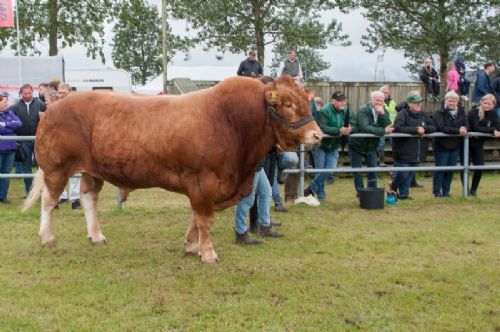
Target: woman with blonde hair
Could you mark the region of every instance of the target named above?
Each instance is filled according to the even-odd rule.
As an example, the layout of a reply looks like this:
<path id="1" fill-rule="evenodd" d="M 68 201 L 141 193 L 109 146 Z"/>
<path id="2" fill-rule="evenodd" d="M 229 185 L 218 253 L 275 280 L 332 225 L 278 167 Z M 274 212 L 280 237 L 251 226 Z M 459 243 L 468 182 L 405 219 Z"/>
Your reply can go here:
<path id="1" fill-rule="evenodd" d="M 437 72 L 432 65 L 432 59 L 426 58 L 424 63 L 419 73 L 419 77 L 426 86 L 426 88 L 428 95 L 427 97 L 429 101 L 435 100 L 439 102 L 439 80 L 438 82 L 439 76 Z"/>
<path id="2" fill-rule="evenodd" d="M 433 120 L 436 127 L 436 131 L 448 134 L 459 135 L 463 136 L 468 132 L 469 124 L 463 108 L 458 106 L 459 100 L 459 96 L 455 91 L 450 91 L 445 96 L 444 107 L 433 115 Z M 460 148 L 462 144 L 462 137 L 435 137 L 433 143 L 434 158 L 436 166 L 456 166 L 459 156 Z M 435 171 L 433 175 L 433 192 L 436 198 L 443 197 L 449 197 L 451 184 L 453 176 L 453 171 Z"/>
<path id="3" fill-rule="evenodd" d="M 500 138 L 500 121 L 495 111 L 496 97 L 492 94 L 487 94 L 481 98 L 479 106 L 472 109 L 468 114 L 468 119 L 471 131 L 476 132 L 493 134 L 495 138 Z M 484 143 L 485 137 L 471 137 L 469 145 L 469 155 L 474 165 L 484 165 Z M 471 186 L 469 191 L 469 195 L 476 196 L 479 184 L 482 174 L 482 170 L 475 170 L 473 174 Z"/>

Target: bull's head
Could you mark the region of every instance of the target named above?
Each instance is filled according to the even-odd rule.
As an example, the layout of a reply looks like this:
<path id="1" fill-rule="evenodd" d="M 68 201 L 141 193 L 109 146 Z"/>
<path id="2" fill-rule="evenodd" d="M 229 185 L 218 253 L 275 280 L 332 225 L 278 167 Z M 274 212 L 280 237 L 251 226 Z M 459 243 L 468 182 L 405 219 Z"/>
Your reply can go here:
<path id="1" fill-rule="evenodd" d="M 311 112 L 307 96 L 303 88 L 297 85 L 291 77 L 283 76 L 273 83 L 269 83 L 265 92 L 265 98 L 268 105 L 268 115 L 278 143 L 283 150 L 295 150 L 298 144 L 309 144 L 316 145 L 320 143 L 322 136 L 322 132 L 313 118 Z"/>

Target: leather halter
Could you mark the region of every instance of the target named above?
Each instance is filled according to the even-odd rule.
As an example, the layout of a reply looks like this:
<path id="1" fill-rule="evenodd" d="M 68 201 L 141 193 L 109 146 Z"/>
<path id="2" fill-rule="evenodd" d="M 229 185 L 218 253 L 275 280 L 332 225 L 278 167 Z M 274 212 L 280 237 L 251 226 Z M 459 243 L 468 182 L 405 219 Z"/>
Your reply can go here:
<path id="1" fill-rule="evenodd" d="M 268 120 L 270 116 L 273 120 L 274 120 L 279 124 L 285 126 L 290 132 L 294 133 L 295 129 L 297 129 L 309 123 L 310 122 L 314 121 L 314 119 L 312 115 L 311 115 L 304 117 L 297 121 L 293 122 L 287 120 L 277 113 L 273 106 L 269 105 L 267 106 Z"/>

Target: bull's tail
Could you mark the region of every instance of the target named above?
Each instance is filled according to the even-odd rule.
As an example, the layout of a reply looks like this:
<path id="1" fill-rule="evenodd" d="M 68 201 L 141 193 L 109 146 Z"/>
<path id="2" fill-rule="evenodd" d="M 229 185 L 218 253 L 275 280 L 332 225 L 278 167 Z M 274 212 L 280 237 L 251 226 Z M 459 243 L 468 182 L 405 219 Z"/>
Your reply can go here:
<path id="1" fill-rule="evenodd" d="M 44 174 L 43 169 L 39 168 L 34 178 L 33 184 L 28 196 L 25 200 L 23 206 L 22 211 L 25 212 L 33 206 L 40 197 L 43 188 L 45 183 L 44 178 Z"/>

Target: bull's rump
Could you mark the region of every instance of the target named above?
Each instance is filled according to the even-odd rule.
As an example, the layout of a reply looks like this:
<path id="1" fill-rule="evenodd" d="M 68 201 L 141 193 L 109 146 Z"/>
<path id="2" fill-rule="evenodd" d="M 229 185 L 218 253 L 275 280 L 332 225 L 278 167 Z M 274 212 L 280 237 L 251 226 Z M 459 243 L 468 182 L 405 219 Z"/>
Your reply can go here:
<path id="1" fill-rule="evenodd" d="M 224 110 L 213 106 L 213 99 L 206 97 L 210 90 L 206 90 L 183 96 L 155 97 L 141 97 L 101 92 L 76 93 L 52 105 L 40 124 L 37 134 L 37 157 L 40 165 L 44 171 L 57 170 L 70 174 L 80 171 L 84 171 L 117 185 L 132 188 L 164 187 L 166 189 L 185 193 L 185 186 L 183 180 L 193 174 L 214 170 L 225 173 L 231 166 L 227 162 L 234 153 L 230 147 L 220 143 L 235 134 L 231 128 L 225 125 L 224 118 L 219 113 Z"/>

